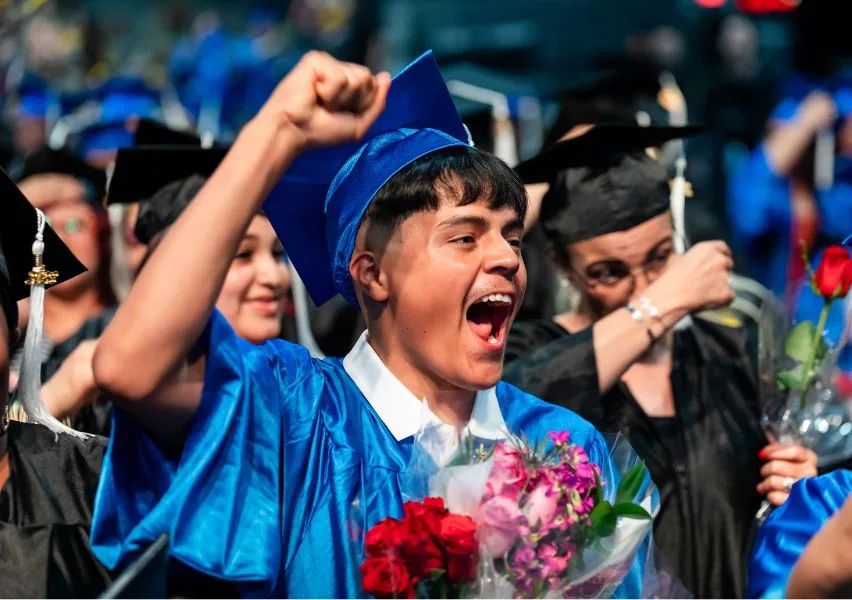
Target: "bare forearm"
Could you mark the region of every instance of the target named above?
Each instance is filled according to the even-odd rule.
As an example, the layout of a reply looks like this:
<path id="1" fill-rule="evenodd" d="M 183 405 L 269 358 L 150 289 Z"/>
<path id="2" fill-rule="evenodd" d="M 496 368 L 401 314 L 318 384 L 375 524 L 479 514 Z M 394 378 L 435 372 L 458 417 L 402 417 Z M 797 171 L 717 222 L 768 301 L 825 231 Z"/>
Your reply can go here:
<path id="1" fill-rule="evenodd" d="M 282 173 L 298 152 L 296 140 L 288 143 L 287 134 L 266 122 L 255 121 L 245 128 L 222 163 L 167 234 L 140 274 L 131 291 L 102 337 L 94 359 L 95 377 L 99 384 L 115 395 L 127 398 L 142 398 L 151 393 L 176 369 L 200 335 L 212 311 L 228 269 L 245 229 Z"/>
<path id="2" fill-rule="evenodd" d="M 675 324 L 687 314 L 686 310 L 649 289 L 645 295 L 660 312 L 659 319 L 651 319 L 646 313 L 644 323 L 638 323 L 627 310 L 617 310 L 596 322 L 593 328 L 593 341 L 600 393 L 605 393 L 613 387 L 627 370 L 634 363 L 650 348 L 652 341 L 649 335 L 649 327 L 652 335 L 656 338 L 666 335 Z"/>
<path id="3" fill-rule="evenodd" d="M 764 146 L 767 159 L 772 170 L 778 176 L 787 176 L 799 161 L 813 140 L 816 132 L 813 125 L 804 120 L 795 122 L 787 126 L 780 127 L 774 131 L 765 139 Z"/>
<path id="4" fill-rule="evenodd" d="M 809 543 L 794 568 L 787 585 L 787 598 L 848 598 L 852 592 L 852 537 L 852 499 L 849 499 L 836 515 L 828 521 Z"/>

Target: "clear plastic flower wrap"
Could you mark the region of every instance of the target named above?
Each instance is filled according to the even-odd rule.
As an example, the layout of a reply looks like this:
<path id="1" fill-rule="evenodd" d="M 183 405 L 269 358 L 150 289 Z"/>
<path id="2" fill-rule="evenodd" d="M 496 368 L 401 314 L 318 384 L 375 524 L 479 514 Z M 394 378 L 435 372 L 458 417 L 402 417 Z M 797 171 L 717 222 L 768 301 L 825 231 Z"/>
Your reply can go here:
<path id="1" fill-rule="evenodd" d="M 414 441 L 408 467 L 401 477 L 405 517 L 384 519 L 365 531 L 361 569 L 364 592 L 379 597 L 549 598 L 688 597 L 688 592 L 665 570 L 660 569 L 652 539 L 653 518 L 659 510 L 659 497 L 644 465 L 623 435 L 607 438 L 609 453 L 602 465 L 591 462 L 583 447 L 571 443 L 569 432 L 549 432 L 544 440 L 528 440 L 506 432 L 501 440 L 478 439 L 465 427 L 452 428 L 440 423 L 424 404 L 423 424 Z"/>

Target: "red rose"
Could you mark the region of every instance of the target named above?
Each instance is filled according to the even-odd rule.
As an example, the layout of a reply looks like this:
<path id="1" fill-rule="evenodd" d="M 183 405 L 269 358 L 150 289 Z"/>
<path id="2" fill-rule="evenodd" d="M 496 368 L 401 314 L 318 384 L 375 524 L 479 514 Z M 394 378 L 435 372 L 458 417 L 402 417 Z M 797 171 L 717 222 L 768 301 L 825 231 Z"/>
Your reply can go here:
<path id="1" fill-rule="evenodd" d="M 364 591 L 378 598 L 414 598 L 413 582 L 403 562 L 396 558 L 388 556 L 366 559 L 360 568 L 362 579 L 362 586 Z"/>
<path id="2" fill-rule="evenodd" d="M 440 522 L 442 517 L 448 512 L 444 506 L 442 498 L 426 498 L 421 502 L 406 502 L 403 506 L 405 517 L 405 522 L 411 531 L 424 532 L 433 536 L 438 536 L 440 532 Z"/>
<path id="3" fill-rule="evenodd" d="M 478 563 L 478 556 L 466 556 L 456 555 L 449 558 L 447 569 L 447 576 L 452 583 L 457 584 L 469 583 L 475 580 Z"/>
<path id="4" fill-rule="evenodd" d="M 822 259 L 815 273 L 815 284 L 821 296 L 828 299 L 846 296 L 852 286 L 852 260 L 848 250 L 841 246 L 834 245 L 824 251 Z"/>
<path id="5" fill-rule="evenodd" d="M 478 544 L 476 538 L 476 523 L 468 516 L 449 513 L 441 519 L 440 537 L 448 553 L 454 556 L 472 556 L 478 551 Z"/>
<path id="6" fill-rule="evenodd" d="M 404 541 L 404 558 L 409 572 L 416 581 L 429 577 L 434 570 L 443 570 L 447 568 L 445 556 L 442 550 L 430 536 L 417 539 L 411 538 Z"/>
<path id="7" fill-rule="evenodd" d="M 365 552 L 367 557 L 374 558 L 385 556 L 389 554 L 398 554 L 400 550 L 407 533 L 406 528 L 403 522 L 389 517 L 381 521 L 368 530 L 365 536 Z"/>

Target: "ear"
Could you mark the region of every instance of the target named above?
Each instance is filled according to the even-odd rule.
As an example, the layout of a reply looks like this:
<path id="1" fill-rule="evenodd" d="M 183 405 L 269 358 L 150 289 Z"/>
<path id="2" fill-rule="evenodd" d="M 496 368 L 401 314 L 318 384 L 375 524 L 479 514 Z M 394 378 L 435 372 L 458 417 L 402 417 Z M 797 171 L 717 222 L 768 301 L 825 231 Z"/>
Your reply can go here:
<path id="1" fill-rule="evenodd" d="M 385 302 L 389 296 L 389 292 L 386 275 L 382 272 L 378 256 L 370 250 L 356 250 L 351 258 L 349 268 L 355 286 L 360 290 L 364 297 L 378 303 Z"/>

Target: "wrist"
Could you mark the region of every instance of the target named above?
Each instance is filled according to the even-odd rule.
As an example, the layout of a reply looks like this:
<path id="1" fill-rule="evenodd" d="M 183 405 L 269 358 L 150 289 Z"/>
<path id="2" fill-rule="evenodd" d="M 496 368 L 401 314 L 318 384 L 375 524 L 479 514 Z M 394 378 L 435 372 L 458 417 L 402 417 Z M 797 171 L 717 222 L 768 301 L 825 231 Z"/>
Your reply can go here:
<path id="1" fill-rule="evenodd" d="M 265 113 L 261 112 L 248 122 L 239 135 L 234 145 L 244 145 L 267 158 L 267 164 L 272 167 L 276 179 L 284 173 L 296 156 L 307 150 L 307 141 L 297 128 L 284 113 Z"/>
<path id="2" fill-rule="evenodd" d="M 643 295 L 657 310 L 657 316 L 655 320 L 662 326 L 663 330 L 658 337 L 667 331 L 688 314 L 689 310 L 685 303 L 681 301 L 679 294 L 664 293 L 660 290 L 649 287 Z"/>

